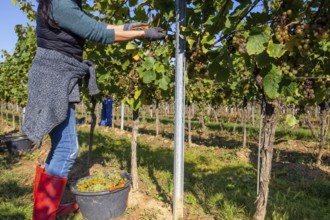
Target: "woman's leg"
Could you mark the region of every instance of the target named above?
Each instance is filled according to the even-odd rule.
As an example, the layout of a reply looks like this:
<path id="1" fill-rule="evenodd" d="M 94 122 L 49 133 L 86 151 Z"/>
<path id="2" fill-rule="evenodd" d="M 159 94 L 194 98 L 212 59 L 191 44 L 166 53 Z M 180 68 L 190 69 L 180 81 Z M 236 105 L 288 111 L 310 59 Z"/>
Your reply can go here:
<path id="1" fill-rule="evenodd" d="M 50 134 L 51 137 L 52 147 L 45 164 L 45 169 L 37 169 L 36 184 L 35 182 L 34 201 L 33 220 L 47 219 L 48 220 L 54 220 L 57 215 L 66 214 L 77 209 L 78 207 L 76 203 L 67 204 L 67 205 L 60 206 L 60 202 L 62 197 L 67 180 L 68 174 L 78 154 L 78 145 L 76 127 L 76 123 L 74 113 L 74 105 L 70 104 L 66 120 L 52 130 Z"/>
<path id="2" fill-rule="evenodd" d="M 47 158 L 45 166 L 47 173 L 56 176 L 67 177 L 70 170 L 76 158 L 77 158 L 79 146 L 78 143 L 76 127 L 76 121 L 74 111 L 74 103 L 69 105 L 68 115 L 66 120 L 52 130 L 50 134 L 52 145 L 51 149 Z"/>

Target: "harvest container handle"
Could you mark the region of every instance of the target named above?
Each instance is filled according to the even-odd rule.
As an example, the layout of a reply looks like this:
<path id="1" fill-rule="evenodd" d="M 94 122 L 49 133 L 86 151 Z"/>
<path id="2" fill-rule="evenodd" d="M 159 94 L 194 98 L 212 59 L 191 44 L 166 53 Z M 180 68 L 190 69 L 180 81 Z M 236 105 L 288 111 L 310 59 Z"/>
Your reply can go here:
<path id="1" fill-rule="evenodd" d="M 109 188 L 109 192 L 116 191 L 114 190 L 120 189 L 125 187 L 125 184 L 122 183 L 120 184 Z"/>

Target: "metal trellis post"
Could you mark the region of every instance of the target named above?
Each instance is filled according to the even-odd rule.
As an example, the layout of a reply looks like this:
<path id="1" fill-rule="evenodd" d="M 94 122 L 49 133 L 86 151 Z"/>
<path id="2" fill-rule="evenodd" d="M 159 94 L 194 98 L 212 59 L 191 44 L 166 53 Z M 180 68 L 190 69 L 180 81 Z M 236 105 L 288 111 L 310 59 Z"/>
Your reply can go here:
<path id="1" fill-rule="evenodd" d="M 175 85 L 175 131 L 174 142 L 175 146 L 174 153 L 174 180 L 173 213 L 173 219 L 175 220 L 183 218 L 183 209 L 184 191 L 183 186 L 184 182 L 184 127 L 185 109 L 184 111 L 185 103 L 185 82 L 184 84 L 185 76 L 185 41 L 184 36 L 180 34 L 180 27 L 186 25 L 186 0 L 176 0 L 176 62 Z"/>

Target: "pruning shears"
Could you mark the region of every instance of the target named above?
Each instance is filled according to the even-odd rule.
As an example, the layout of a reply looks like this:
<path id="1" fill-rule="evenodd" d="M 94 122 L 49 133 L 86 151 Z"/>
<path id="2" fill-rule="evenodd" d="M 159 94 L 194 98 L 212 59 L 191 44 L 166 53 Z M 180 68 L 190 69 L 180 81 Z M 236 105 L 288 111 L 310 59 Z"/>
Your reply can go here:
<path id="1" fill-rule="evenodd" d="M 133 30 L 145 30 L 150 28 L 151 24 L 153 19 L 150 17 L 149 16 L 148 22 L 144 25 L 138 26 L 131 29 Z"/>
<path id="2" fill-rule="evenodd" d="M 150 28 L 150 27 L 149 23 L 148 25 L 144 25 L 132 28 L 131 30 L 136 30 L 134 31 L 139 30 L 145 30 Z"/>

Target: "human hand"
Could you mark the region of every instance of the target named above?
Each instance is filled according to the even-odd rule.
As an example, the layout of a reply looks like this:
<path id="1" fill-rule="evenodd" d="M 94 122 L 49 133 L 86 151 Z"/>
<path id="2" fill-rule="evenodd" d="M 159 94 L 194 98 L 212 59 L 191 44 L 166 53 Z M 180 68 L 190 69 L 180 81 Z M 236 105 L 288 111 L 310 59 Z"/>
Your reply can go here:
<path id="1" fill-rule="evenodd" d="M 148 23 L 136 22 L 132 22 L 134 23 L 130 23 L 124 24 L 124 26 L 123 30 L 125 31 L 137 29 L 137 30 L 139 29 L 143 30 L 147 28 L 145 27 L 149 27 L 149 24 Z"/>
<path id="2" fill-rule="evenodd" d="M 164 38 L 165 38 L 165 32 L 162 28 L 158 27 L 154 27 L 156 28 L 152 28 L 144 30 L 145 34 L 145 37 L 144 38 L 151 41 L 160 40 Z"/>

